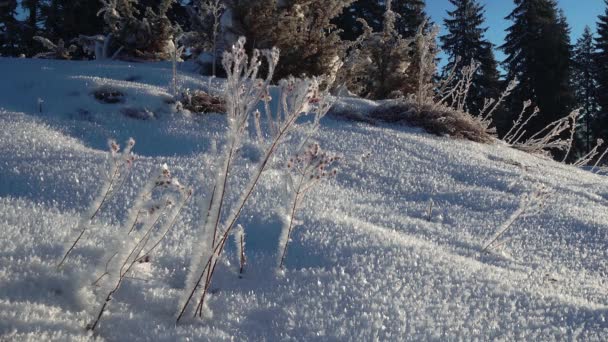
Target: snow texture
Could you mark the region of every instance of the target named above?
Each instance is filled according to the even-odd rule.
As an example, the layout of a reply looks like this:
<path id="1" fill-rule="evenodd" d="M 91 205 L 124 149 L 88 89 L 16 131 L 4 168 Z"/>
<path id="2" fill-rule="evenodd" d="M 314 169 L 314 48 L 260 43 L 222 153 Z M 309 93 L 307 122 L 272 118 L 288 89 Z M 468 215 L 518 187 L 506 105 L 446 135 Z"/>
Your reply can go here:
<path id="1" fill-rule="evenodd" d="M 210 193 L 214 179 L 213 159 L 225 146 L 226 117 L 221 115 L 193 116 L 176 112 L 176 105 L 170 101 L 171 63 L 141 64 L 11 59 L 0 58 L 0 257 L 0 341 L 127 341 L 246 340 L 343 341 L 460 340 L 570 340 L 603 341 L 608 340 L 608 184 L 606 176 L 539 158 L 500 144 L 486 145 L 429 135 L 417 128 L 376 125 L 324 118 L 314 139 L 323 149 L 341 154 L 339 175 L 309 192 L 298 212 L 299 227 L 293 233 L 282 277 L 275 275 L 285 184 L 283 151 L 269 164 L 238 222 L 246 228 L 247 270 L 239 279 L 235 246 L 231 238 L 222 257 L 207 303 L 213 319 L 189 319 L 175 326 L 176 309 L 184 288 L 192 255 L 201 254 L 197 239 L 206 203 L 190 202 L 153 255 L 116 293 L 94 334 L 85 330 L 99 302 L 88 282 L 106 253 L 106 246 L 127 219 L 128 212 L 152 173 L 165 163 L 183 183 L 195 185 L 194 193 Z M 55 269 L 65 243 L 103 184 L 107 161 L 107 139 L 125 140 L 134 137 L 136 160 L 125 184 L 94 221 L 89 237 L 77 247 L 60 272 Z M 518 218 L 502 236 L 500 247 L 480 252 L 539 185 L 550 193 L 541 210 Z M 243 150 L 236 156 L 228 187 L 244 187 L 252 168 L 251 154 Z M 103 85 L 125 93 L 125 103 L 107 104 L 98 102 L 91 93 Z M 187 88 L 206 87 L 207 79 L 188 73 L 182 64 L 179 81 Z M 123 115 L 121 108 L 146 108 L 156 115 L 144 121 Z M 290 142 L 296 145 L 306 136 L 298 132 Z M 237 202 L 239 196 L 227 196 L 229 206 Z M 427 216 L 430 199 L 434 202 L 430 221 Z M 216 78 L 214 85 L 218 90 L 222 81 Z"/>

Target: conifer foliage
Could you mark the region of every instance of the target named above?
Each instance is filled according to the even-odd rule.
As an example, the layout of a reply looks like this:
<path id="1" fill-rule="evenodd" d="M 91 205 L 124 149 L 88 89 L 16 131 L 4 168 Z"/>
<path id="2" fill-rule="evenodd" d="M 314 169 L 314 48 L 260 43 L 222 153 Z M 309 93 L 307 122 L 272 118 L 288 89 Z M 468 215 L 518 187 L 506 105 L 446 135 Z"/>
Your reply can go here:
<path id="1" fill-rule="evenodd" d="M 597 96 L 597 83 L 595 79 L 595 71 L 594 56 L 595 48 L 591 29 L 587 26 L 584 31 L 583 35 L 578 40 L 574 48 L 573 55 L 573 66 L 572 83 L 575 93 L 577 104 L 581 109 L 583 128 L 580 138 L 585 151 L 588 153 L 591 149 L 594 142 L 592 129 L 592 125 L 598 109 Z"/>
<path id="2" fill-rule="evenodd" d="M 539 131 L 551 123 L 567 115 L 573 106 L 574 98 L 570 88 L 570 63 L 571 55 L 569 39 L 569 28 L 563 15 L 558 12 L 556 3 L 552 0 L 515 0 L 516 7 L 506 18 L 514 23 L 508 28 L 505 44 L 501 47 L 507 56 L 504 66 L 508 73 L 507 79 L 517 79 L 521 82 L 507 102 L 508 111 L 498 127 L 500 133 L 504 133 L 512 124 L 524 101 L 531 100 L 533 105 L 540 108 L 541 113 L 531 120 L 527 127 L 527 136 Z"/>
<path id="3" fill-rule="evenodd" d="M 440 37 L 444 52 L 448 55 L 449 59 L 445 68 L 446 74 L 455 66 L 459 68 L 469 64 L 473 60 L 479 62 L 479 67 L 473 77 L 465 107 L 470 112 L 475 114 L 480 112 L 484 105 L 485 99 L 497 98 L 500 92 L 499 75 L 497 69 L 497 63 L 494 57 L 493 46 L 484 36 L 487 30 L 484 26 L 484 7 L 475 0 L 449 0 L 455 8 L 447 12 L 449 17 L 443 20 L 448 33 Z M 461 75 L 456 75 L 454 82 L 458 82 Z"/>
<path id="4" fill-rule="evenodd" d="M 104 7 L 98 12 L 103 15 L 107 30 L 117 42 L 118 47 L 122 48 L 128 55 L 143 59 L 158 60 L 169 60 L 175 48 L 173 40 L 178 32 L 178 27 L 173 25 L 167 15 L 174 0 L 162 0 L 156 9 L 147 6 L 144 12 L 137 8 L 138 0 L 102 0 Z"/>
<path id="5" fill-rule="evenodd" d="M 18 48 L 18 30 L 19 32 L 18 22 L 15 17 L 17 9 L 17 0 L 9 0 L 0 5 L 0 56 L 13 55 L 15 54 Z"/>
<path id="6" fill-rule="evenodd" d="M 604 138 L 607 142 L 608 134 L 608 1 L 605 0 L 606 6 L 605 14 L 599 17 L 597 37 L 595 42 L 597 51 L 595 57 L 597 69 L 597 81 L 598 85 L 597 90 L 598 99 L 600 110 L 595 121 L 595 133 L 597 138 Z"/>

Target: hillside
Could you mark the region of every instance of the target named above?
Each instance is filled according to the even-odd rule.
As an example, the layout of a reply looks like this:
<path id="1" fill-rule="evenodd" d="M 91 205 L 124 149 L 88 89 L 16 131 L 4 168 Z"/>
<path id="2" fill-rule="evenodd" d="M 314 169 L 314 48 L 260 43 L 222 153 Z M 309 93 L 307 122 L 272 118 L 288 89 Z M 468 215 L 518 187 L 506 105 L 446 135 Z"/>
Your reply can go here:
<path id="1" fill-rule="evenodd" d="M 241 279 L 232 239 L 212 285 L 209 307 L 214 316 L 174 324 L 193 250 L 200 213 L 195 202 L 189 204 L 150 262 L 140 265 L 136 277 L 127 280 L 114 297 L 95 334 L 84 330 L 100 307 L 89 280 L 104 252 L 103 246 L 124 219 L 125 210 L 152 170 L 165 163 L 182 183 L 194 186 L 194 194 L 202 194 L 212 183 L 209 166 L 214 159 L 213 140 L 221 146 L 226 117 L 220 114 L 190 115 L 177 112 L 169 94 L 170 64 L 145 64 L 74 62 L 0 58 L 0 215 L 0 340 L 19 341 L 57 340 L 158 341 L 210 340 L 296 341 L 359 340 L 594 340 L 608 340 L 608 184 L 606 177 L 514 150 L 499 142 L 486 145 L 430 135 L 417 128 L 394 125 L 371 125 L 326 117 L 315 139 L 322 148 L 341 155 L 337 177 L 311 191 L 297 215 L 298 222 L 282 276 L 275 271 L 282 209 L 287 205 L 283 193 L 284 152 L 272 162 L 239 222 L 245 228 L 248 265 Z M 122 144 L 131 136 L 137 141 L 134 149 L 137 159 L 125 187 L 106 205 L 92 233 L 60 272 L 55 268 L 79 216 L 99 190 L 107 163 L 107 140 L 112 137 Z M 540 212 L 517 219 L 504 236 L 508 241 L 487 253 L 481 251 L 519 206 L 521 199 L 543 187 L 549 192 Z M 255 155 L 248 141 L 235 162 L 239 165 L 228 186 L 240 187 Z M 123 103 L 103 104 L 91 94 L 104 86 L 124 92 Z M 202 88 L 208 80 L 184 69 L 180 77 L 181 87 Z M 148 115 L 146 120 L 130 117 L 126 107 Z M 214 80 L 214 89 L 220 89 L 222 80 Z"/>

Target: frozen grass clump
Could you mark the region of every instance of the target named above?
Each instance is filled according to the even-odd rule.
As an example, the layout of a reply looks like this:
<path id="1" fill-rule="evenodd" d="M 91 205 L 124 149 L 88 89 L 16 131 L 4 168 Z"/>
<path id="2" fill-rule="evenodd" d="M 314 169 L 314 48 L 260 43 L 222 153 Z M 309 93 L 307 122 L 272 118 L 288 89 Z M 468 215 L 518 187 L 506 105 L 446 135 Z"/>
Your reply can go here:
<path id="1" fill-rule="evenodd" d="M 397 102 L 380 105 L 371 112 L 370 116 L 374 119 L 387 122 L 405 122 L 411 125 L 424 128 L 427 132 L 439 135 L 447 135 L 454 138 L 463 139 L 484 143 L 491 143 L 495 140 L 493 136 L 484 124 L 467 113 L 463 111 L 446 106 L 432 103 L 424 103 L 422 104 L 403 99 Z"/>

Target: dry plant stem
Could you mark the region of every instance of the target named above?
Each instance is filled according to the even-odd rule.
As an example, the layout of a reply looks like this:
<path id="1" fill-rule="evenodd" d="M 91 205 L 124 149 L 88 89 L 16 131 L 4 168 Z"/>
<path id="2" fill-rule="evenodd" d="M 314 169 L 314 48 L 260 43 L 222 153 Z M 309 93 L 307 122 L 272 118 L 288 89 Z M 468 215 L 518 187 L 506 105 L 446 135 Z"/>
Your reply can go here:
<path id="1" fill-rule="evenodd" d="M 570 154 L 574 141 L 574 137 L 576 132 L 576 126 L 578 115 L 572 117 L 572 125 L 570 137 L 568 141 L 568 149 L 564 156 L 563 160 L 562 158 L 562 163 L 565 163 L 567 159 Z"/>
<path id="2" fill-rule="evenodd" d="M 153 251 L 157 248 L 169 232 L 174 226 L 183 209 L 188 202 L 191 198 L 192 196 L 192 192 L 189 192 L 188 195 L 181 204 L 180 207 L 177 212 L 172 221 L 168 227 L 165 231 L 153 245 L 140 257 L 135 261 L 140 261 L 144 259 L 146 257 L 150 256 Z"/>
<path id="3" fill-rule="evenodd" d="M 102 200 L 99 205 L 91 216 L 88 221 L 92 221 L 100 211 L 103 206 L 107 200 L 109 196 L 110 191 L 115 181 L 119 171 L 119 168 L 117 168 L 113 175 L 109 184 L 106 190 Z M 86 223 L 78 236 L 58 264 L 56 269 L 60 269 L 63 264 L 67 259 L 86 231 L 88 227 Z"/>
<path id="4" fill-rule="evenodd" d="M 289 227 L 288 228 L 287 239 L 283 248 L 279 265 L 279 269 L 283 269 L 283 267 L 284 261 L 286 257 L 286 253 L 290 237 L 292 232 L 295 213 L 297 208 L 299 198 L 302 184 L 302 180 L 301 180 L 296 191 L 291 211 Z"/>
<path id="5" fill-rule="evenodd" d="M 246 261 L 244 249 L 244 238 L 242 234 L 240 237 L 240 246 L 241 244 L 240 251 L 241 249 L 240 258 L 240 268 L 239 273 L 242 274 L 244 273 L 244 269 Z"/>
<path id="6" fill-rule="evenodd" d="M 518 212 L 517 215 L 513 215 L 506 226 L 504 226 L 502 230 L 483 248 L 481 252 L 485 252 L 503 235 L 513 224 L 519 217 L 523 212 L 522 210 L 522 212 Z"/>
<path id="7" fill-rule="evenodd" d="M 186 199 L 182 203 L 175 217 L 167 229 L 158 240 L 146 253 L 142 253 L 149 240 L 152 233 L 153 229 L 159 221 L 168 207 L 168 205 L 165 206 L 164 210 L 158 213 L 146 232 L 136 244 L 131 251 L 121 266 L 118 275 L 118 281 L 112 290 L 108 293 L 95 321 L 87 328 L 90 330 L 94 330 L 98 324 L 102 316 L 106 309 L 108 304 L 111 300 L 113 295 L 120 287 L 123 281 L 134 266 L 157 247 L 168 232 L 174 225 L 179 214 L 192 195 L 190 192 Z M 97 283 L 103 276 L 108 275 L 106 271 L 96 282 Z"/>

